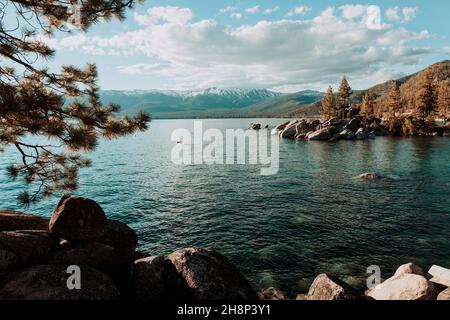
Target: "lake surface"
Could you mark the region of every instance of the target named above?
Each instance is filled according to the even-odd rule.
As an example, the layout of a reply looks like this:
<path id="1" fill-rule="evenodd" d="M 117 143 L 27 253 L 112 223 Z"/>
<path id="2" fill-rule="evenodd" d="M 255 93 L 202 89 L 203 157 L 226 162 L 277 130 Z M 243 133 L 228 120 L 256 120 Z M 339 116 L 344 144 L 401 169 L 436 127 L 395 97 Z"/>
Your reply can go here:
<path id="1" fill-rule="evenodd" d="M 149 131 L 115 141 L 102 142 L 92 155 L 93 167 L 81 171 L 79 195 L 94 199 L 100 203 L 109 217 L 126 222 L 138 232 L 140 249 L 152 254 L 165 254 L 181 247 L 195 246 L 212 247 L 225 255 L 239 267 L 256 289 L 275 286 L 291 294 L 307 289 L 316 274 L 324 271 L 335 274 L 354 285 L 362 285 L 366 276 L 366 268 L 371 265 L 380 265 L 383 277 L 387 277 L 401 264 L 412 261 L 427 268 L 434 264 L 450 267 L 450 138 L 398 138 L 380 137 L 375 140 L 359 141 L 342 141 L 335 143 L 280 141 L 280 173 L 270 176 L 260 176 L 260 165 L 175 165 L 170 160 L 171 150 L 175 144 L 170 138 L 173 130 L 177 128 L 193 129 L 193 120 L 157 120 L 152 123 Z M 0 208 L 20 209 L 15 199 L 22 185 L 6 180 L 3 169 L 0 173 Z M 252 122 L 274 125 L 281 123 L 280 119 L 203 120 L 205 128 L 246 128 Z M 49 217 L 57 201 L 56 197 L 31 206 L 28 211 Z M 378 181 L 361 181 L 354 176 L 373 170 L 388 178 Z M 0 156 L 1 169 L 10 163 L 16 155 L 11 149 Z"/>

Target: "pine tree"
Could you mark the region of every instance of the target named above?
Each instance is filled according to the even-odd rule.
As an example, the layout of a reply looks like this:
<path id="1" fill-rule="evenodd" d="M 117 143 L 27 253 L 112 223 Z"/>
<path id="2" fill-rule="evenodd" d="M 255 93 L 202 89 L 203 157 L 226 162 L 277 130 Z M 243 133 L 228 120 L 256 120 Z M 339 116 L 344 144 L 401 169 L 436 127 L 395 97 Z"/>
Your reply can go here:
<path id="1" fill-rule="evenodd" d="M 100 137 L 108 139 L 126 135 L 139 130 L 146 130 L 150 117 L 143 113 L 133 117 L 117 118 L 116 114 L 120 107 L 114 104 L 104 105 L 100 102 L 97 81 L 97 67 L 90 63 L 83 69 L 72 66 L 63 66 L 58 74 L 37 66 L 54 56 L 54 51 L 37 37 L 41 32 L 51 37 L 55 31 L 70 32 L 74 27 L 86 31 L 92 25 L 102 20 L 108 20 L 112 18 L 124 19 L 125 10 L 132 7 L 136 0 L 37 1 L 33 0 L 11 0 L 1 3 L 1 12 L 8 12 L 8 18 L 15 13 L 14 23 L 18 28 L 7 27 L 4 13 L 0 17 L 0 78 L 0 146 L 4 147 L 10 145 L 16 148 L 20 156 L 20 161 L 9 166 L 7 170 L 11 178 L 21 177 L 30 187 L 19 196 L 20 202 L 27 204 L 58 191 L 69 191 L 77 189 L 77 174 L 79 169 L 89 165 L 90 161 L 81 156 L 80 152 L 94 150 Z M 41 137 L 38 141 L 47 141 L 43 143 L 26 143 L 30 135 Z"/>
<path id="2" fill-rule="evenodd" d="M 322 115 L 323 120 L 327 120 L 334 116 L 335 116 L 336 112 L 335 107 L 335 99 L 332 87 L 330 85 L 327 89 L 325 96 L 322 101 L 322 112 L 321 117 Z"/>
<path id="3" fill-rule="evenodd" d="M 346 110 L 349 106 L 348 101 L 348 99 L 352 93 L 352 90 L 345 76 L 344 76 L 340 83 L 338 95 L 337 107 L 339 114 L 340 118 L 345 118 L 346 114 Z"/>
<path id="4" fill-rule="evenodd" d="M 365 94 L 363 98 L 362 102 L 360 106 L 360 114 L 363 118 L 368 119 L 373 117 L 375 112 L 375 103 L 374 98 L 370 90 L 368 90 Z"/>
<path id="5" fill-rule="evenodd" d="M 424 120 L 429 116 L 435 111 L 437 106 L 435 94 L 433 85 L 433 81 L 431 72 L 427 68 L 427 70 L 423 72 L 421 76 L 420 75 L 419 87 L 416 93 L 415 100 L 415 106 L 418 113 L 420 117 Z"/>
<path id="6" fill-rule="evenodd" d="M 444 81 L 442 82 L 441 83 L 438 89 L 438 108 L 441 116 L 444 120 L 445 125 L 449 116 L 450 102 L 450 78 L 448 78 Z"/>
<path id="7" fill-rule="evenodd" d="M 390 118 L 395 119 L 396 119 L 396 115 L 398 110 L 402 109 L 401 100 L 401 95 L 399 87 L 396 81 L 393 81 L 393 84 L 389 95 L 388 106 L 388 113 Z"/>

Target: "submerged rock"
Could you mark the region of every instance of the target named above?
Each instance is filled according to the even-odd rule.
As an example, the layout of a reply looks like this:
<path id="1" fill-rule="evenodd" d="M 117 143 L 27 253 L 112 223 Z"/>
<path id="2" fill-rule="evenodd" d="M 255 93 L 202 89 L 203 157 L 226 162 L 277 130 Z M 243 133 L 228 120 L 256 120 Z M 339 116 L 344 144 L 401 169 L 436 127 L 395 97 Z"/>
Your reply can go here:
<path id="1" fill-rule="evenodd" d="M 367 172 L 358 176 L 358 178 L 366 180 L 378 180 L 383 178 L 384 177 L 378 174 L 373 172 Z"/>
<path id="2" fill-rule="evenodd" d="M 197 248 L 186 248 L 175 251 L 167 257 L 177 274 L 178 279 L 174 279 L 170 282 L 177 281 L 188 287 L 190 297 L 195 300 L 258 300 L 258 296 L 244 277 L 236 267 L 223 256 L 216 252 L 207 249 Z"/>
<path id="3" fill-rule="evenodd" d="M 103 236 L 107 230 L 106 221 L 106 215 L 100 206 L 94 201 L 89 199 L 71 196 L 63 196 L 57 206 L 52 215 L 49 226 L 51 232 L 61 236 L 65 239 L 73 241 L 80 240 L 86 240 L 95 239 Z"/>
<path id="4" fill-rule="evenodd" d="M 376 300 L 435 300 L 439 292 L 436 287 L 424 277 L 416 274 L 403 273 L 392 277 L 368 291 L 367 295 Z"/>
<path id="5" fill-rule="evenodd" d="M 70 290 L 66 284 L 70 275 L 67 272 L 67 266 L 47 265 L 40 265 L 18 271 L 6 277 L 0 286 L 0 300 L 117 300 L 120 296 L 118 291 L 111 279 L 95 269 L 87 267 L 81 267 L 81 276 L 82 281 L 80 290 Z"/>
<path id="6" fill-rule="evenodd" d="M 265 289 L 260 293 L 259 294 L 259 298 L 262 300 L 287 300 L 287 299 L 283 293 L 279 290 L 275 288 L 271 287 L 266 289 Z"/>
<path id="7" fill-rule="evenodd" d="M 357 292 L 350 286 L 344 282 L 338 279 L 324 273 L 317 276 L 311 286 L 307 295 L 307 300 L 352 300 L 357 299 Z"/>

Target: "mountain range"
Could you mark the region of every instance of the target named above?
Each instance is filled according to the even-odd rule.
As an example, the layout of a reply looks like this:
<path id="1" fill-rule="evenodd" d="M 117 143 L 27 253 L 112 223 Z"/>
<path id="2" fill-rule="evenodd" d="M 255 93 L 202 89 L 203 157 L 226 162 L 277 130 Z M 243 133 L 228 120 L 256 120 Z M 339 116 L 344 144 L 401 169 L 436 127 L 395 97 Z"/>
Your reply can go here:
<path id="1" fill-rule="evenodd" d="M 134 114 L 141 110 L 151 114 L 154 119 L 169 118 L 242 118 L 265 117 L 284 117 L 317 116 L 320 111 L 323 92 L 308 90 L 286 94 L 265 89 L 244 89 L 238 88 L 222 89 L 213 87 L 204 90 L 192 91 L 151 90 L 117 91 L 101 91 L 100 96 L 103 103 L 115 102 L 121 106 L 123 114 Z M 426 70 L 430 70 L 436 82 L 442 81 L 450 77 L 450 61 L 446 60 L 430 66 L 423 70 L 396 80 L 399 85 L 405 103 L 411 104 L 418 85 L 420 74 Z M 365 90 L 355 90 L 350 98 L 351 102 L 358 103 L 369 89 L 378 102 L 383 102 L 388 98 L 393 81 L 387 81 Z"/>

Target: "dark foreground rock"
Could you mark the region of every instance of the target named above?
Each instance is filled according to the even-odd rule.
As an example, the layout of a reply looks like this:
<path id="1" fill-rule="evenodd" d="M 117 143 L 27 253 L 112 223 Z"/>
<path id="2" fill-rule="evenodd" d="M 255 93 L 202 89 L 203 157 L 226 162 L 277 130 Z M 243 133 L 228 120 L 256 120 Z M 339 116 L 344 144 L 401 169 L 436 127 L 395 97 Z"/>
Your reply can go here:
<path id="1" fill-rule="evenodd" d="M 116 253 L 114 248 L 105 244 L 95 241 L 83 241 L 85 242 L 71 243 L 65 243 L 62 248 L 50 255 L 47 260 L 47 264 L 54 265 L 71 265 L 86 266 L 94 268 L 104 273 L 109 275 L 113 274 L 116 269 Z"/>
<path id="2" fill-rule="evenodd" d="M 5 247 L 0 244 L 0 277 L 4 275 L 17 268 L 19 264 L 19 260 L 16 254 L 9 250 Z"/>
<path id="3" fill-rule="evenodd" d="M 28 230 L 48 230 L 49 220 L 44 218 L 20 212 L 11 210 L 0 210 L 0 231 Z"/>
<path id="4" fill-rule="evenodd" d="M 176 251 L 168 256 L 168 258 L 176 270 L 179 281 L 184 283 L 189 289 L 189 295 L 196 300 L 258 300 L 257 294 L 235 266 L 219 253 L 207 249 L 197 248 L 184 248 Z"/>
<path id="5" fill-rule="evenodd" d="M 79 240 L 86 240 L 95 239 L 103 236 L 107 232 L 106 216 L 101 207 L 94 201 L 89 199 L 71 196 L 64 196 L 60 201 L 52 215 L 49 226 L 51 232 L 55 234 L 59 235 L 65 239 L 74 241 Z"/>
<path id="6" fill-rule="evenodd" d="M 26 266 L 32 265 L 40 263 L 46 259 L 49 253 L 51 244 L 51 236 L 43 230 L 44 234 L 22 231 L 5 231 L 0 233 L 0 245 L 6 248 L 17 256 L 21 265 Z"/>
<path id="7" fill-rule="evenodd" d="M 107 220 L 107 230 L 104 236 L 98 239 L 98 241 L 107 245 L 114 248 L 116 257 L 116 266 L 119 268 L 125 265 L 131 258 L 135 251 L 137 245 L 138 239 L 136 232 L 125 224 L 119 221 L 115 220 Z"/>
<path id="8" fill-rule="evenodd" d="M 67 282 L 69 274 L 67 272 L 67 266 L 44 265 L 40 265 L 18 271 L 12 274 L 2 281 L 0 285 L 0 300 L 117 300 L 120 296 L 118 291 L 111 279 L 95 269 L 87 267 L 81 267 L 82 286 L 80 290 L 72 290 L 68 289 Z"/>
<path id="9" fill-rule="evenodd" d="M 358 295 L 356 291 L 350 286 L 344 282 L 338 279 L 324 273 L 317 276 L 311 286 L 307 295 L 307 300 L 353 300 L 357 299 Z"/>
<path id="10" fill-rule="evenodd" d="M 132 298 L 142 301 L 161 300 L 168 299 L 169 297 L 165 282 L 165 256 L 152 256 L 145 258 L 139 259 L 131 263 L 129 267 L 129 285 L 131 286 Z"/>

